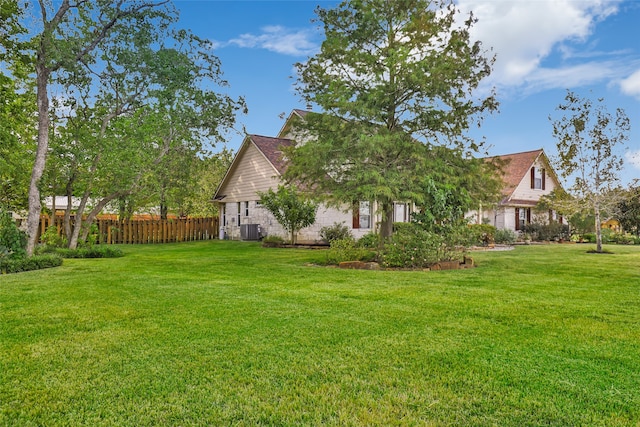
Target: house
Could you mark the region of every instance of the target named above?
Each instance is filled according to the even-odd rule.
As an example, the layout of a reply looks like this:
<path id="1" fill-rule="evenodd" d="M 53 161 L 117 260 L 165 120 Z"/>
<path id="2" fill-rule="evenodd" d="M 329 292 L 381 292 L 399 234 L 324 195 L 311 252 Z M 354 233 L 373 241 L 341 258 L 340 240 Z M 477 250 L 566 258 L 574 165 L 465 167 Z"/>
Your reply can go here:
<path id="1" fill-rule="evenodd" d="M 277 187 L 287 167 L 287 163 L 283 156 L 282 149 L 293 145 L 295 140 L 308 139 L 297 133 L 295 122 L 304 118 L 307 112 L 302 110 L 293 111 L 276 137 L 253 135 L 246 136 L 215 194 L 214 201 L 219 204 L 220 220 L 220 238 L 254 240 L 267 235 L 276 235 L 287 238 L 288 234 L 265 208 L 261 206 L 258 194 Z M 533 208 L 542 195 L 548 194 L 559 185 L 558 181 L 543 150 L 499 156 L 505 163 L 505 183 L 504 196 L 498 206 L 481 209 L 467 216 L 477 223 L 489 222 L 499 228 L 519 230 L 526 224 L 534 220 Z M 375 201 L 362 201 L 352 206 L 344 206 L 338 209 L 321 204 L 317 212 L 315 224 L 298 232 L 298 242 L 320 242 L 320 228 L 338 223 L 346 224 L 356 239 L 375 230 L 380 219 Z M 393 222 L 408 222 L 416 208 L 411 202 L 396 202 L 393 211 Z M 548 220 L 562 220 L 555 213 L 550 212 Z"/>
<path id="2" fill-rule="evenodd" d="M 480 208 L 476 211 L 471 212 L 466 216 L 474 223 L 487 223 L 493 225 L 499 229 L 508 229 L 514 231 L 521 231 L 526 224 L 534 222 L 540 223 L 563 222 L 563 217 L 552 210 L 542 213 L 534 212 L 535 207 L 543 196 L 548 195 L 556 188 L 560 188 L 561 184 L 551 166 L 548 158 L 542 149 L 505 155 L 495 157 L 503 164 L 503 178 L 504 184 L 501 201 L 495 206 Z M 491 160 L 495 158 L 487 158 Z"/>
<path id="3" fill-rule="evenodd" d="M 276 138 L 258 135 L 247 135 L 219 186 L 213 200 L 219 204 L 220 220 L 220 238 L 253 240 L 266 235 L 276 235 L 287 238 L 288 234 L 269 212 L 260 205 L 258 193 L 277 188 L 287 167 L 286 161 L 282 155 L 282 148 L 294 145 L 294 138 L 301 138 L 296 134 L 295 121 L 303 118 L 308 112 L 294 109 Z M 358 238 L 375 230 L 377 220 L 376 215 L 377 207 L 375 202 L 363 201 L 355 206 L 345 206 L 341 209 L 320 205 L 313 225 L 298 232 L 298 242 L 317 242 L 321 240 L 320 231 L 322 227 L 331 226 L 336 223 L 348 226 L 354 237 Z M 397 203 L 394 207 L 394 222 L 409 222 L 412 206 L 408 203 Z"/>

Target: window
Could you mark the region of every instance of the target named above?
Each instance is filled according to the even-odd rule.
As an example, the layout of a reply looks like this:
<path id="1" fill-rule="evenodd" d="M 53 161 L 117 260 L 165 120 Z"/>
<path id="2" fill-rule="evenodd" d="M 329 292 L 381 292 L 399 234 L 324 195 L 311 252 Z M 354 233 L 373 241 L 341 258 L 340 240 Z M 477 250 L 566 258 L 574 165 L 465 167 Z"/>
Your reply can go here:
<path id="1" fill-rule="evenodd" d="M 246 218 L 247 217 L 249 216 L 249 203 L 247 200 L 246 202 L 244 202 L 245 206 L 245 210 L 244 214 Z"/>
<path id="2" fill-rule="evenodd" d="M 545 190 L 545 184 L 546 178 L 545 169 L 543 168 L 538 169 L 532 166 L 531 171 L 531 189 L 538 189 Z"/>
<path id="3" fill-rule="evenodd" d="M 371 206 L 370 202 L 366 201 L 364 202 L 360 202 L 359 210 L 360 210 L 360 228 L 368 229 L 372 228 L 371 223 Z"/>
<path id="4" fill-rule="evenodd" d="M 409 222 L 409 207 L 407 203 L 394 203 L 394 207 L 393 220 L 395 222 Z"/>
<path id="5" fill-rule="evenodd" d="M 237 224 L 240 225 L 241 219 L 241 202 L 238 202 L 237 205 Z"/>
<path id="6" fill-rule="evenodd" d="M 372 228 L 371 202 L 366 201 L 362 202 L 355 202 L 353 209 L 352 228 L 357 229 L 368 229 Z"/>
<path id="7" fill-rule="evenodd" d="M 523 230 L 525 225 L 531 223 L 531 208 L 515 208 L 516 230 Z"/>

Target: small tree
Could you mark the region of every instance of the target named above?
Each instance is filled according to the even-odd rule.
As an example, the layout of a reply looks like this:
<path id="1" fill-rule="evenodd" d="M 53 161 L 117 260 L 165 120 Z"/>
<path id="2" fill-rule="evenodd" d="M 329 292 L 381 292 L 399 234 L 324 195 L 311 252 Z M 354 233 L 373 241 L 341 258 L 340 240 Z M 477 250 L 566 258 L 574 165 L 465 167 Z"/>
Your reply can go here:
<path id="1" fill-rule="evenodd" d="M 296 243 L 298 231 L 314 223 L 318 206 L 316 203 L 306 198 L 297 191 L 294 187 L 279 185 L 275 193 L 271 188 L 266 192 L 258 193 L 262 204 L 291 235 L 291 239 L 292 245 Z"/>
<path id="2" fill-rule="evenodd" d="M 26 255 L 25 246 L 26 248 L 26 234 L 18 229 L 10 213 L 0 210 L 0 258 L 4 257 L 13 258 L 20 258 Z"/>
<path id="3" fill-rule="evenodd" d="M 617 219 L 618 219 L 624 231 L 631 232 L 640 237 L 640 186 L 635 186 L 626 191 L 622 199 L 618 204 L 615 211 Z"/>
<path id="4" fill-rule="evenodd" d="M 623 109 L 617 109 L 615 116 L 611 115 L 603 104 L 603 99 L 598 99 L 596 106 L 589 98 L 581 98 L 572 91 L 568 91 L 564 102 L 556 108 L 566 115 L 554 121 L 552 117 L 553 133 L 557 140 L 558 157 L 554 163 L 561 176 L 566 179 L 573 179 L 573 184 L 567 189 L 581 205 L 588 208 L 594 215 L 596 235 L 596 252 L 602 253 L 601 212 L 613 207 L 617 201 L 613 190 L 619 180 L 618 174 L 622 166 L 622 158 L 615 154 L 614 149 L 625 142 L 629 138 L 630 122 Z"/>

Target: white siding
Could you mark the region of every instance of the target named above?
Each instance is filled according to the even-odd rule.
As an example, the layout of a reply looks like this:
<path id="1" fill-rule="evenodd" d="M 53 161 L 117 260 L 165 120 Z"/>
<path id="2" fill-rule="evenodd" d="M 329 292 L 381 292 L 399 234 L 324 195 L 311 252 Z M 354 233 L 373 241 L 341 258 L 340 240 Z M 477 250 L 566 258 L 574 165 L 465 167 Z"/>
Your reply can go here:
<path id="1" fill-rule="evenodd" d="M 226 203 L 258 200 L 257 192 L 262 192 L 266 191 L 270 188 L 276 188 L 279 182 L 278 173 L 271 164 L 254 145 L 253 143 L 249 143 L 241 153 L 229 173 L 222 187 L 218 190 L 218 194 L 226 196 L 222 201 Z"/>
<path id="2" fill-rule="evenodd" d="M 534 165 L 537 171 L 545 168 L 545 189 L 532 189 L 531 186 L 530 170 L 528 170 L 513 193 L 511 197 L 512 200 L 519 200 L 532 201 L 537 203 L 542 196 L 550 194 L 556 187 L 555 179 L 554 180 L 549 166 L 539 158 Z"/>

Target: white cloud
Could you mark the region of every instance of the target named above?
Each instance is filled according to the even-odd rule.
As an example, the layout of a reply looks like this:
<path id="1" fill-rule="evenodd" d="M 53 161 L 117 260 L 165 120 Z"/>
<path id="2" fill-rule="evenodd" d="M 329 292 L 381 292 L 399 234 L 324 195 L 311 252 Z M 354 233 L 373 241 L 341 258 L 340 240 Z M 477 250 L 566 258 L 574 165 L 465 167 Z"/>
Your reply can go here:
<path id="1" fill-rule="evenodd" d="M 494 0 L 459 0 L 460 9 L 465 15 L 471 10 L 478 21 L 473 30 L 473 37 L 482 42 L 485 48 L 492 48 L 497 57 L 492 77 L 493 83 L 502 86 L 515 86 L 524 84 L 529 79 L 536 80 L 543 79 L 547 81 L 546 85 L 562 87 L 569 75 L 579 76 L 571 72 L 578 70 L 569 68 L 558 74 L 558 78 L 563 84 L 551 84 L 549 70 L 541 70 L 542 63 L 556 48 L 566 55 L 572 51 L 562 45 L 563 43 L 586 40 L 593 31 L 595 23 L 617 12 L 618 1 L 596 0 L 542 0 L 538 1 Z M 595 61 L 587 67 L 596 68 L 601 66 Z M 597 73 L 608 75 L 609 71 L 605 70 Z"/>
<path id="2" fill-rule="evenodd" d="M 637 151 L 627 151 L 625 154 L 625 158 L 627 162 L 635 168 L 640 170 L 640 150 L 635 150 Z"/>
<path id="3" fill-rule="evenodd" d="M 621 89 L 624 94 L 640 98 L 640 69 L 639 69 L 626 78 L 621 81 L 620 84 Z"/>
<path id="4" fill-rule="evenodd" d="M 261 28 L 261 34 L 255 34 L 245 33 L 236 38 L 223 42 L 213 42 L 214 48 L 219 48 L 229 46 L 235 46 L 243 48 L 259 48 L 286 55 L 297 56 L 304 56 L 314 54 L 318 49 L 318 45 L 314 40 L 316 34 L 313 31 L 305 29 L 299 30 L 294 30 L 279 26 L 268 26 Z"/>

